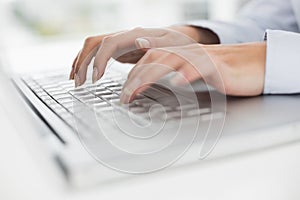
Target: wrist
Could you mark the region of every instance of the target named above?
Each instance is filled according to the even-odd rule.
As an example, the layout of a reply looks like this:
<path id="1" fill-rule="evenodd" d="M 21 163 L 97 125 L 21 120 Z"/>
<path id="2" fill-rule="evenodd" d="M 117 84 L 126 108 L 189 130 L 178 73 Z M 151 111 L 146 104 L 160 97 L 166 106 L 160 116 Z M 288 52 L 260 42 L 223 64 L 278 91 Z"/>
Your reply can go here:
<path id="1" fill-rule="evenodd" d="M 194 40 L 198 43 L 207 44 L 219 44 L 220 42 L 219 36 L 209 29 L 193 26 L 188 25 L 184 25 L 182 26 L 174 26 L 168 27 L 171 29 L 177 31 L 186 35 Z"/>

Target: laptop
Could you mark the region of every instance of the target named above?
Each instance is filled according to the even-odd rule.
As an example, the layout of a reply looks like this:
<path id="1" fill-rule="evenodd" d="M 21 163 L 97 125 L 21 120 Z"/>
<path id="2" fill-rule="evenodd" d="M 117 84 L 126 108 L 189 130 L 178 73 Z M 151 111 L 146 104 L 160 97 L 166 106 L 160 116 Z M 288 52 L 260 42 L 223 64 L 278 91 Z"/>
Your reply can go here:
<path id="1" fill-rule="evenodd" d="M 119 99 L 120 93 L 130 67 L 123 71 L 120 63 L 113 62 L 108 69 L 103 78 L 94 84 L 88 82 L 80 88 L 74 88 L 74 82 L 67 79 L 68 74 L 56 71 L 38 74 L 13 75 L 5 73 L 4 66 L 0 66 L 1 90 L 6 93 L 0 96 L 2 100 L 10 103 L 11 115 L 17 118 L 20 108 L 26 107 L 26 120 L 39 125 L 36 133 L 42 142 L 46 141 L 49 152 L 49 158 L 62 173 L 69 184 L 75 187 L 97 184 L 130 176 L 134 174 L 154 173 L 160 170 L 183 166 L 188 164 L 240 153 L 262 149 L 300 140 L 300 134 L 293 130 L 283 134 L 277 127 L 287 127 L 300 121 L 300 95 L 270 95 L 247 98 L 229 97 L 219 93 L 201 81 L 182 87 L 172 87 L 168 82 L 168 76 L 164 78 L 136 97 L 134 101 L 127 105 L 120 104 Z M 8 101 L 14 99 L 14 103 Z"/>

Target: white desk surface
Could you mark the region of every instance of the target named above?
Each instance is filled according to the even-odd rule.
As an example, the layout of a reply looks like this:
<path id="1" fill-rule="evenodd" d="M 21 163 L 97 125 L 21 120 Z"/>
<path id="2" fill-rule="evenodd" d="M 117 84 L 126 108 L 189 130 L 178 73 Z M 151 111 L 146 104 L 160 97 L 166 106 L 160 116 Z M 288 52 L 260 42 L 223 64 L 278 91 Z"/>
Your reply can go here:
<path id="1" fill-rule="evenodd" d="M 260 151 L 204 162 L 197 163 L 177 169 L 167 170 L 148 175 L 137 176 L 137 177 L 79 190 L 73 190 L 62 185 L 58 173 L 52 172 L 47 172 L 33 155 L 15 127 L 16 123 L 6 117 L 6 112 L 2 105 L 0 105 L 0 120 L 1 124 L 0 155 L 1 160 L 0 167 L 0 199 L 73 199 L 77 200 L 96 199 L 129 199 L 133 200 L 138 199 L 206 199 L 204 200 L 217 199 L 229 200 L 238 199 L 260 199 L 267 200 L 286 199 L 288 200 L 299 199 L 300 195 L 299 184 L 300 186 L 300 143 L 289 144 Z M 76 53 L 77 49 L 74 49 L 70 54 Z M 53 176 L 51 180 L 48 175 Z"/>

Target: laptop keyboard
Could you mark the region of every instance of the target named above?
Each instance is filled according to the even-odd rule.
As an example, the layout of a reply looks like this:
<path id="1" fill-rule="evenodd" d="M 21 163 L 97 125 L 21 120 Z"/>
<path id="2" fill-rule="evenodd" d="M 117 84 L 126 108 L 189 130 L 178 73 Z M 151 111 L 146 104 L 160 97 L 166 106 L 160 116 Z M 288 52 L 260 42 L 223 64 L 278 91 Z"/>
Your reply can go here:
<path id="1" fill-rule="evenodd" d="M 82 106 L 86 109 L 89 109 L 101 117 L 111 121 L 109 113 L 114 109 L 117 109 L 128 113 L 128 111 L 138 120 L 142 123 L 148 121 L 150 117 L 149 113 L 151 108 L 151 113 L 156 113 L 157 119 L 162 120 L 171 120 L 175 121 L 181 119 L 182 117 L 186 118 L 200 116 L 202 121 L 206 121 L 216 118 L 223 117 L 223 113 L 212 113 L 210 108 L 199 108 L 199 104 L 190 103 L 187 101 L 183 106 L 176 101 L 170 101 L 169 96 L 173 94 L 167 92 L 163 92 L 153 86 L 141 94 L 139 94 L 133 102 L 125 107 L 120 104 L 119 100 L 123 84 L 126 80 L 117 72 L 108 72 L 102 79 L 95 84 L 89 83 L 79 88 L 74 88 L 74 81 L 68 81 L 65 74 L 56 74 L 52 75 L 22 78 L 25 83 L 39 99 L 72 128 L 74 128 L 74 117 L 80 118 L 80 116 L 76 111 L 76 106 Z M 163 115 L 161 112 L 163 106 Z M 81 119 L 84 124 L 85 120 Z"/>

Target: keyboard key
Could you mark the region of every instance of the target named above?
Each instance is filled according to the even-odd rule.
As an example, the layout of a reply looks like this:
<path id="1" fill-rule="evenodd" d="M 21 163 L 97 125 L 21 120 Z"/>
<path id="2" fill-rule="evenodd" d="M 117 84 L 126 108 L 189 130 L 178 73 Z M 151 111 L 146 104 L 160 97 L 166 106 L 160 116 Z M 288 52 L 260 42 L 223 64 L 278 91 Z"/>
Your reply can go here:
<path id="1" fill-rule="evenodd" d="M 156 102 L 152 100 L 147 98 L 142 98 L 144 99 L 136 99 L 131 103 L 139 106 L 147 107 L 151 107 L 149 106 L 156 104 Z"/>
<path id="2" fill-rule="evenodd" d="M 103 102 L 105 101 L 99 98 L 94 96 L 94 98 L 93 99 L 89 99 L 84 102 L 84 103 L 88 105 L 92 105 Z"/>
<path id="3" fill-rule="evenodd" d="M 62 92 L 60 93 L 51 94 L 53 98 L 54 97 L 56 99 L 66 98 L 71 97 L 70 94 L 64 92 L 63 94 Z"/>
<path id="4" fill-rule="evenodd" d="M 67 81 L 60 81 L 58 84 L 61 86 L 74 86 L 74 81 L 73 80 L 69 80 Z"/>
<path id="5" fill-rule="evenodd" d="M 112 86 L 106 87 L 110 90 L 115 91 L 121 91 L 122 90 L 122 86 L 121 85 L 119 86 Z"/>
<path id="6" fill-rule="evenodd" d="M 112 111 L 115 109 L 111 106 L 105 106 L 103 107 L 95 107 L 94 111 L 95 110 L 97 112 L 111 111 Z"/>
<path id="7" fill-rule="evenodd" d="M 60 105 L 67 109 L 74 107 L 73 106 L 73 102 L 69 102 L 71 103 L 65 103 L 64 105 Z"/>
<path id="8" fill-rule="evenodd" d="M 103 96 L 110 95 L 113 93 L 109 91 L 101 91 L 99 92 L 95 92 L 94 94 L 102 99 L 103 99 Z"/>
<path id="9" fill-rule="evenodd" d="M 118 95 L 111 93 L 107 95 L 101 95 L 102 98 L 106 100 L 117 99 L 119 99 L 119 95 Z"/>
<path id="10" fill-rule="evenodd" d="M 202 115 L 201 118 L 202 121 L 206 121 L 220 119 L 224 117 L 224 113 L 220 112 L 215 112 L 217 113 L 210 113 Z"/>
<path id="11" fill-rule="evenodd" d="M 90 91 L 83 89 L 79 89 L 81 90 L 69 90 L 69 93 L 72 95 L 79 95 L 77 96 L 81 95 L 81 96 L 85 95 L 90 94 Z"/>
<path id="12" fill-rule="evenodd" d="M 57 101 L 61 104 L 67 104 L 74 101 L 75 99 L 76 98 L 68 97 L 64 97 L 62 98 L 58 98 Z"/>
<path id="13" fill-rule="evenodd" d="M 77 92 L 83 92 L 86 90 L 83 88 L 75 88 L 71 90 L 69 90 L 69 93 L 73 94 Z"/>
<path id="14" fill-rule="evenodd" d="M 96 108 L 110 107 L 110 106 L 107 102 L 103 101 L 101 102 L 100 102 L 93 104 L 93 107 Z"/>
<path id="15" fill-rule="evenodd" d="M 97 97 L 91 94 L 87 94 L 89 95 L 81 96 L 74 96 L 76 97 L 80 100 L 84 102 L 87 102 L 85 101 L 96 99 Z"/>
<path id="16" fill-rule="evenodd" d="M 147 109 L 143 108 L 145 107 L 141 107 L 135 106 L 137 107 L 129 107 L 129 111 L 130 111 L 134 113 L 142 113 L 147 112 Z"/>
<path id="17" fill-rule="evenodd" d="M 116 82 L 112 82 L 108 83 L 101 83 L 101 86 L 108 87 L 117 87 L 115 86 L 119 87 L 122 87 L 122 85 Z"/>
<path id="18" fill-rule="evenodd" d="M 173 108 L 168 106 L 164 106 L 157 104 L 158 105 L 153 105 L 150 110 L 151 114 L 158 115 L 159 115 L 170 112 L 174 111 L 174 109 Z"/>
<path id="19" fill-rule="evenodd" d="M 61 89 L 58 84 L 41 84 L 42 88 L 48 91 L 54 91 L 61 90 Z"/>
<path id="20" fill-rule="evenodd" d="M 166 120 L 171 119 L 179 119 L 183 117 L 183 114 L 179 111 L 174 111 L 172 112 L 168 112 L 163 115 L 163 119 L 168 119 Z"/>
<path id="21" fill-rule="evenodd" d="M 55 91 L 47 91 L 50 95 L 54 96 L 55 95 L 65 95 L 66 93 L 66 91 L 62 90 L 57 90 Z"/>
<path id="22" fill-rule="evenodd" d="M 192 110 L 197 109 L 200 107 L 196 104 L 184 104 L 186 105 L 181 105 L 176 107 L 175 109 L 178 110 Z"/>
<path id="23" fill-rule="evenodd" d="M 190 117 L 194 116 L 198 116 L 204 114 L 210 113 L 211 111 L 211 109 L 209 108 L 203 108 L 201 109 L 196 109 L 190 110 L 186 112 L 186 115 Z"/>
<path id="24" fill-rule="evenodd" d="M 151 116 L 155 120 L 167 120 L 172 123 L 175 122 L 183 117 L 193 117 L 200 116 L 201 120 L 205 121 L 218 118 L 223 117 L 224 113 L 211 113 L 211 108 L 199 108 L 197 103 L 191 104 L 191 102 L 182 102 L 186 105 L 179 105 L 178 99 L 173 100 L 168 97 L 173 94 L 169 93 L 158 87 L 152 87 L 135 97 L 134 101 L 130 104 L 125 106 L 120 103 L 120 95 L 122 91 L 123 85 L 122 85 L 126 78 L 122 77 L 121 74 L 117 75 L 113 73 L 108 72 L 96 84 L 86 83 L 84 87 L 74 88 L 74 81 L 67 81 L 65 76 L 50 75 L 46 77 L 42 76 L 37 77 L 37 79 L 26 79 L 28 85 L 51 109 L 54 112 L 66 121 L 66 123 L 73 127 L 80 122 L 86 124 L 90 122 L 88 118 L 89 114 L 95 116 L 95 112 L 100 117 L 104 118 L 108 121 L 112 122 L 112 117 L 116 114 L 124 114 L 124 117 L 131 117 L 141 124 L 148 124 Z M 122 112 L 117 112 L 119 110 Z"/>
<path id="25" fill-rule="evenodd" d="M 100 82 L 96 85 L 98 86 L 102 86 L 102 84 L 111 83 L 113 83 L 113 80 L 109 79 L 101 78 Z"/>
<path id="26" fill-rule="evenodd" d="M 149 97 L 153 99 L 157 99 L 159 98 L 171 96 L 169 94 L 161 91 L 152 87 L 149 88 L 141 93 L 144 94 L 142 95 Z"/>
<path id="27" fill-rule="evenodd" d="M 54 104 L 55 104 L 56 106 L 57 102 L 51 98 L 44 100 L 45 103 L 50 106 Z"/>
<path id="28" fill-rule="evenodd" d="M 45 102 L 46 101 L 48 101 L 51 100 L 49 101 L 53 100 L 49 95 L 41 95 L 40 98 Z"/>
<path id="29" fill-rule="evenodd" d="M 114 99 L 110 99 L 108 102 L 111 104 L 116 104 L 120 103 L 120 99 L 118 98 Z"/>

